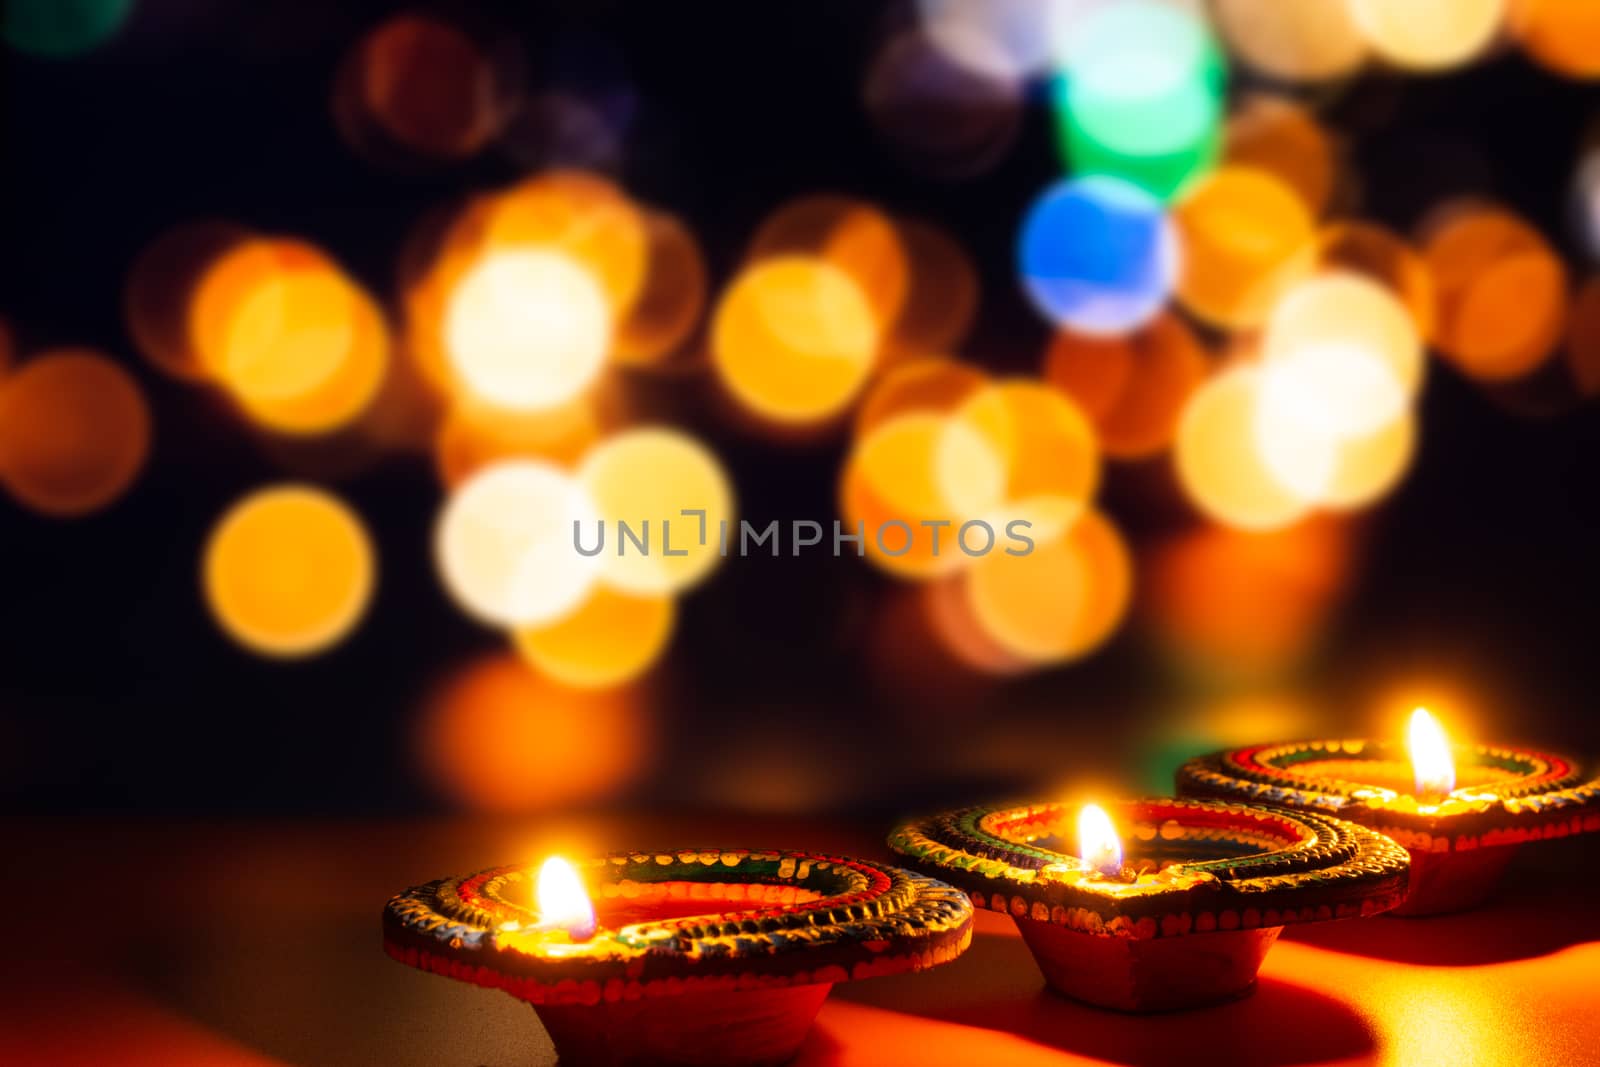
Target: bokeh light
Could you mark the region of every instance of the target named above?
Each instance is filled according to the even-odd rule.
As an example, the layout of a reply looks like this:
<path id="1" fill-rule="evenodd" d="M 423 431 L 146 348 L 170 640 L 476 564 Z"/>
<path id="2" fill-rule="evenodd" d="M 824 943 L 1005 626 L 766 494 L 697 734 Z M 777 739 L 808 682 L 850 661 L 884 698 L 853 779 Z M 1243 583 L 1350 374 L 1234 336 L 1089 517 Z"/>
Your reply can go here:
<path id="1" fill-rule="evenodd" d="M 1194 314 L 1218 326 L 1237 328 L 1260 324 L 1286 269 L 1296 262 L 1298 253 L 1312 238 L 1314 219 L 1304 200 L 1289 186 L 1267 171 L 1229 164 L 1204 177 L 1176 206 L 1174 216 L 1183 254 L 1176 285 L 1177 298 Z"/>
<path id="2" fill-rule="evenodd" d="M 435 460 L 442 484 L 453 487 L 479 470 L 498 461 L 515 458 L 544 459 L 570 470 L 600 440 L 603 424 L 594 402 L 585 397 L 553 409 L 532 414 L 513 412 L 468 402 L 455 404 L 439 425 L 435 442 Z"/>
<path id="3" fill-rule="evenodd" d="M 762 260 L 742 271 L 723 293 L 713 317 L 711 345 L 714 369 L 734 399 L 757 416 L 782 424 L 815 423 L 837 415 L 858 393 L 872 370 L 880 339 L 880 322 L 864 291 L 849 274 L 824 259 L 812 256 L 786 255 Z"/>
<path id="4" fill-rule="evenodd" d="M 1600 275 L 1588 279 L 1579 289 L 1573 302 L 1568 328 L 1565 353 L 1572 380 L 1581 394 L 1590 397 L 1600 394 Z"/>
<path id="5" fill-rule="evenodd" d="M 1399 67 L 1425 71 L 1440 70 L 1464 64 L 1483 52 L 1495 38 L 1504 17 L 1506 0 L 1452 0 L 1448 3 L 1418 3 L 1414 0 L 1348 0 L 1353 16 L 1374 52 Z"/>
<path id="6" fill-rule="evenodd" d="M 951 180 L 970 178 L 990 170 L 1004 158 L 1016 140 L 1023 116 L 1024 96 L 1022 85 L 1013 77 L 961 65 L 924 32 L 908 31 L 887 40 L 867 71 L 862 96 L 868 119 L 891 153 L 910 170 L 936 178 Z"/>
<path id="7" fill-rule="evenodd" d="M 1190 395 L 1204 381 L 1211 368 L 1207 353 L 1193 331 L 1176 315 L 1164 312 L 1126 337 L 1091 337 L 1060 330 L 1046 352 L 1043 369 L 1044 380 L 1073 398 L 1092 421 L 1104 454 L 1118 460 L 1138 460 L 1160 453 L 1172 442 L 1179 418 Z"/>
<path id="8" fill-rule="evenodd" d="M 1432 273 L 1418 250 L 1396 233 L 1378 224 L 1367 221 L 1342 220 L 1323 227 L 1305 253 L 1311 262 L 1303 273 L 1347 272 L 1364 276 L 1384 286 L 1404 307 L 1414 323 L 1418 336 L 1426 340 L 1432 336 L 1437 302 Z"/>
<path id="9" fill-rule="evenodd" d="M 984 631 L 1001 649 L 1033 663 L 1056 663 L 1078 658 L 1094 650 L 1115 631 L 1126 613 L 1132 596 L 1132 557 L 1118 530 L 1101 513 L 1090 511 L 1064 533 L 1036 543 L 1032 551 L 1019 555 L 994 552 L 977 559 L 963 577 L 971 610 Z"/>
<path id="10" fill-rule="evenodd" d="M 794 199 L 769 215 L 751 239 L 748 260 L 752 263 L 785 256 L 814 256 L 836 268 L 853 280 L 873 309 L 880 328 L 886 328 L 898 318 L 910 281 L 911 267 L 896 224 L 886 213 L 868 203 L 846 197 L 822 195 Z"/>
<path id="11" fill-rule="evenodd" d="M 916 0 L 923 33 L 953 61 L 967 69 L 995 79 L 1018 80 L 1047 72 L 1062 25 L 1075 0 Z"/>
<path id="12" fill-rule="evenodd" d="M 144 395 L 135 380 L 114 361 L 90 349 L 59 349 L 36 355 L 0 381 L 0 481 L 19 503 L 42 514 L 58 517 L 78 517 L 104 508 L 123 494 L 140 472 L 150 449 L 151 417 Z"/>
<path id="13" fill-rule="evenodd" d="M 156 367 L 180 381 L 195 382 L 206 380 L 210 375 L 195 347 L 190 327 L 189 309 L 200 283 L 217 260 L 250 237 L 248 229 L 229 222 L 206 220 L 181 224 L 161 234 L 142 251 L 131 269 L 124 292 L 124 314 L 128 328 L 142 354 Z"/>
<path id="14" fill-rule="evenodd" d="M 553 622 L 572 612 L 589 594 L 601 562 L 576 550 L 574 527 L 592 533 L 598 517 L 594 501 L 576 480 L 556 466 L 540 460 L 518 459 L 496 462 L 477 472 L 453 490 L 439 517 L 435 534 L 435 551 L 443 583 L 462 609 L 490 626 L 522 626 Z"/>
<path id="15" fill-rule="evenodd" d="M 578 396 L 598 376 L 611 343 L 611 311 L 597 279 L 573 258 L 558 252 L 530 249 L 507 250 L 490 253 L 465 274 L 451 295 L 444 322 L 445 346 L 452 366 L 471 394 L 484 403 L 519 411 L 538 411 L 558 406 Z"/>
<path id="16" fill-rule="evenodd" d="M 1388 423 L 1366 434 L 1346 438 L 1339 443 L 1333 471 L 1324 484 L 1318 502 L 1325 508 L 1336 511 L 1355 510 L 1369 505 L 1391 491 L 1405 475 L 1414 458 L 1418 433 L 1417 417 L 1408 409 L 1402 412 Z"/>
<path id="17" fill-rule="evenodd" d="M 1287 526 L 1306 513 L 1311 501 L 1284 484 L 1265 459 L 1257 425 L 1261 376 L 1255 367 L 1240 366 L 1216 375 L 1193 393 L 1180 420 L 1174 446 L 1177 475 L 1188 497 L 1201 512 L 1220 523 L 1241 529 L 1268 530 Z"/>
<path id="18" fill-rule="evenodd" d="M 134 6 L 134 0 L 8 0 L 0 17 L 0 33 L 9 45 L 23 52 L 44 56 L 64 58 L 78 55 L 94 49 L 114 36 L 127 19 Z"/>
<path id="19" fill-rule="evenodd" d="M 1223 163 L 1270 174 L 1295 191 L 1313 217 L 1320 215 L 1327 209 L 1339 179 L 1337 151 L 1331 135 L 1308 110 L 1287 97 L 1257 92 L 1241 98 L 1226 123 Z"/>
<path id="20" fill-rule="evenodd" d="M 1508 212 L 1489 205 L 1469 203 L 1445 206 L 1424 229 L 1422 252 L 1435 286 L 1439 306 L 1433 342 L 1460 371 L 1479 381 L 1500 382 L 1523 377 L 1550 357 L 1564 331 L 1568 300 L 1566 266 L 1537 230 Z"/>
<path id="21" fill-rule="evenodd" d="M 954 411 L 989 380 L 983 370 L 966 363 L 945 359 L 923 359 L 906 362 L 889 369 L 873 383 L 857 410 L 854 431 L 858 439 L 893 416 L 914 411 L 946 413 Z"/>
<path id="22" fill-rule="evenodd" d="M 563 684 L 588 689 L 616 687 L 641 675 L 653 665 L 670 642 L 676 616 L 676 605 L 670 596 L 632 596 L 598 585 L 575 611 L 558 621 L 541 626 L 517 628 L 514 632 L 515 648 L 521 657 L 543 674 Z"/>
<path id="23" fill-rule="evenodd" d="M 1096 4 L 1073 21 L 1063 43 L 1063 68 L 1057 91 L 1060 134 L 1073 169 L 1081 174 L 1106 174 L 1122 178 L 1162 198 L 1170 197 L 1209 165 L 1217 148 L 1226 65 L 1203 17 L 1185 6 L 1150 0 Z"/>
<path id="24" fill-rule="evenodd" d="M 1351 76 L 1359 70 L 1368 53 L 1367 41 L 1353 14 L 1349 0 L 1213 0 L 1212 9 L 1223 38 L 1244 63 L 1271 77 L 1290 82 L 1322 82 Z"/>
<path id="25" fill-rule="evenodd" d="M 1019 237 L 1019 267 L 1025 287 L 1036 308 L 1055 324 L 1091 334 L 1121 333 L 1151 319 L 1168 296 L 1179 268 L 1179 250 L 1176 236 L 1159 202 L 1134 186 L 1113 178 L 1094 176 L 1063 181 L 1047 190 L 1029 209 Z"/>
<path id="26" fill-rule="evenodd" d="M 447 680 L 425 704 L 416 735 L 419 762 L 431 782 L 455 803 L 475 812 L 509 814 L 577 804 L 615 795 L 647 768 L 651 729 L 639 693 L 627 689 L 599 691 L 575 689 L 541 676 L 510 653 L 499 653 L 471 661 Z"/>
<path id="27" fill-rule="evenodd" d="M 1600 78 L 1600 7 L 1589 0 L 1511 0 L 1510 27 L 1518 42 L 1533 59 L 1550 70 L 1569 77 L 1587 79 Z"/>
<path id="28" fill-rule="evenodd" d="M 906 254 L 910 274 L 904 300 L 892 326 L 885 358 L 891 360 L 903 356 L 924 356 L 954 351 L 967 336 L 978 309 L 980 292 L 977 271 L 964 249 L 944 230 L 931 223 L 913 219 L 901 219 L 897 229 Z"/>
<path id="29" fill-rule="evenodd" d="M 988 384 L 973 394 L 952 414 L 942 440 L 938 458 L 939 483 L 947 499 L 964 515 L 991 519 L 1000 528 L 1019 518 L 1033 523 L 1030 537 L 1050 540 L 1075 523 L 1093 498 L 1100 480 L 1099 450 L 1094 428 L 1078 406 L 1062 393 L 1036 381 L 1017 379 Z M 974 466 L 986 473 L 997 459 L 1004 474 L 996 496 L 988 478 L 973 478 Z"/>
<path id="30" fill-rule="evenodd" d="M 707 268 L 696 238 L 678 218 L 658 212 L 647 212 L 644 217 L 648 243 L 648 267 L 639 293 L 617 327 L 612 356 L 621 365 L 636 367 L 659 367 L 668 366 L 700 320 L 707 298 Z"/>
<path id="31" fill-rule="evenodd" d="M 663 427 L 649 427 L 625 431 L 603 441 L 584 458 L 577 476 L 599 519 L 607 524 L 605 548 L 597 558 L 602 579 L 614 588 L 638 596 L 659 596 L 679 593 L 705 579 L 722 558 L 723 532 L 736 522 L 733 488 L 719 460 L 704 444 L 681 430 Z M 641 551 L 620 530 L 623 523 L 649 548 Z M 594 545 L 595 529 L 584 529 L 584 546 Z M 704 515 L 688 514 L 684 511 L 704 511 Z"/>
<path id="32" fill-rule="evenodd" d="M 359 517 L 336 497 L 314 486 L 291 484 L 257 490 L 232 505 L 214 525 L 203 552 L 202 583 L 205 600 L 217 624 L 236 642 L 259 655 L 299 658 L 321 652 L 349 635 L 364 614 L 376 582 L 377 563 L 371 541 Z"/>

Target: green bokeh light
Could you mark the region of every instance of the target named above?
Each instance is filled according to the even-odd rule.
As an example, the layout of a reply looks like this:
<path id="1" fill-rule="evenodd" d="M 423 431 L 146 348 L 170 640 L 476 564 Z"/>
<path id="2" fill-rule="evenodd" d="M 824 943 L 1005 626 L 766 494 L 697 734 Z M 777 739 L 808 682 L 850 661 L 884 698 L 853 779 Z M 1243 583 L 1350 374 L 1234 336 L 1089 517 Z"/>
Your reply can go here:
<path id="1" fill-rule="evenodd" d="M 69 57 L 89 51 L 113 36 L 126 20 L 132 9 L 134 0 L 5 0 L 0 15 L 0 33 L 8 44 L 20 51 L 41 56 Z"/>

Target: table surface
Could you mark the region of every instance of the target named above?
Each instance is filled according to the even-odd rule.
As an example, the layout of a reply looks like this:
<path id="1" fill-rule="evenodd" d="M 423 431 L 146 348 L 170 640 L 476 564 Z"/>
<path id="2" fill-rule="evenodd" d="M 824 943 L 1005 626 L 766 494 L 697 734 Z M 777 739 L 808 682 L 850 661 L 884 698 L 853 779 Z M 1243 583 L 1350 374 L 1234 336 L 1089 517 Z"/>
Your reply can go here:
<path id="1" fill-rule="evenodd" d="M 562 852 L 716 845 L 812 848 L 887 858 L 873 829 L 781 819 L 621 816 L 538 824 L 472 822 L 125 824 L 32 820 L 3 824 L 12 923 L 0 997 L 0 1064 L 266 1064 L 507 1067 L 554 1062 L 553 1051 L 529 1008 L 512 998 L 396 965 L 379 948 L 378 913 L 393 891 L 433 877 Z M 971 951 L 931 972 L 835 986 L 797 1063 L 804 1065 L 1033 1065 L 1227 1063 L 1258 1067 L 1310 1064 L 1501 1065 L 1600 1064 L 1600 895 L 1600 846 L 1573 839 L 1525 851 L 1496 903 L 1472 914 L 1421 920 L 1376 919 L 1289 929 L 1270 953 L 1253 996 L 1211 1009 L 1140 1018 L 1095 1010 L 1049 994 L 1008 918 L 981 911 Z"/>

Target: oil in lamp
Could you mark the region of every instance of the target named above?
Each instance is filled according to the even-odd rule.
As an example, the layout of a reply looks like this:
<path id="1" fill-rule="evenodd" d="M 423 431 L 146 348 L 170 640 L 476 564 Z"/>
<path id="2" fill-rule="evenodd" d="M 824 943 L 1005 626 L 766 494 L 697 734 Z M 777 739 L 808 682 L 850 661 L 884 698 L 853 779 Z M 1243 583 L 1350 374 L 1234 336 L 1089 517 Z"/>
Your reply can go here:
<path id="1" fill-rule="evenodd" d="M 782 1063 L 796 1054 L 833 983 L 929 968 L 954 958 L 970 944 L 972 911 L 964 892 L 923 875 L 871 862 L 803 852 L 696 849 L 654 853 L 616 853 L 573 865 L 555 858 L 546 861 L 530 894 L 528 869 L 511 865 L 413 887 L 388 901 L 383 918 L 385 951 L 401 963 L 507 993 L 532 1004 L 563 1062 L 594 1064 L 753 1065 Z M 585 885 L 599 891 L 593 902 Z"/>
<path id="2" fill-rule="evenodd" d="M 1238 998 L 1250 992 L 1262 961 L 1284 925 L 1373 915 L 1398 903 L 1405 891 L 1407 859 L 1403 849 L 1374 832 L 1327 816 L 1213 801 L 1150 799 L 1119 805 L 1112 814 L 1092 804 L 1078 811 L 1064 804 L 973 807 L 904 824 L 891 834 L 889 846 L 912 863 L 968 890 L 974 905 L 1010 914 L 1051 987 L 1067 996 L 1100 1006 L 1138 1013 L 1186 1008 Z M 1125 857 L 1118 825 L 1129 835 L 1129 855 Z"/>
<path id="3" fill-rule="evenodd" d="M 1524 843 L 1600 830 L 1600 781 L 1562 756 L 1521 747 L 1451 744 L 1433 716 L 1420 707 L 1411 715 L 1406 746 L 1378 740 L 1320 740 L 1256 745 L 1195 758 L 1179 769 L 1177 781 L 1180 794 L 1260 803 L 1331 814 L 1377 830 L 1404 846 L 1411 859 L 1410 888 L 1405 902 L 1389 914 L 1416 916 L 1460 911 L 1479 905 L 1493 890 L 1518 847 Z"/>

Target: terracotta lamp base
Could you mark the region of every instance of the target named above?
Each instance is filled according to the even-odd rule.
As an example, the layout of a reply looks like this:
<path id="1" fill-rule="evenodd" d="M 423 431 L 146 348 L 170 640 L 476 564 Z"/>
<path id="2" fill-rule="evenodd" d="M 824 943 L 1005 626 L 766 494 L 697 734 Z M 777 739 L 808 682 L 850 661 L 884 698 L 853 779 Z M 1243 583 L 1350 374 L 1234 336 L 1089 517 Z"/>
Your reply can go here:
<path id="1" fill-rule="evenodd" d="M 1051 988 L 1065 996 L 1101 1007 L 1137 1013 L 1173 1011 L 1225 1002 L 1250 994 L 1260 966 L 1282 927 L 1197 934 L 1180 938 L 1145 940 L 1104 937 L 1081 933 L 1047 922 L 1017 919 L 1018 930 Z"/>
<path id="2" fill-rule="evenodd" d="M 1470 910 L 1484 903 L 1496 890 L 1517 849 L 1513 846 L 1436 853 L 1408 850 L 1411 865 L 1408 896 L 1400 905 L 1384 914 L 1400 917 L 1422 917 L 1447 914 Z"/>
<path id="3" fill-rule="evenodd" d="M 552 1039 L 561 1063 L 623 1067 L 658 1065 L 665 1067 L 764 1067 L 788 1062 L 796 1055 L 831 987 L 828 983 L 771 989 L 707 993 L 586 1005 L 539 1005 L 534 1008 Z"/>

